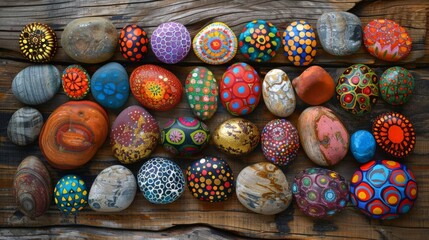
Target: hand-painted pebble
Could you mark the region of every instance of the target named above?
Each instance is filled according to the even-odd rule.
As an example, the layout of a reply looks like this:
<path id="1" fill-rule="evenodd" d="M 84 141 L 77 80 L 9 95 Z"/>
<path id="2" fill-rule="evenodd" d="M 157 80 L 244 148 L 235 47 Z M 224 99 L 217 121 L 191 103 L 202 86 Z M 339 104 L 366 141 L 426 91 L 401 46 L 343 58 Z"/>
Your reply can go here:
<path id="1" fill-rule="evenodd" d="M 226 63 L 233 59 L 236 54 L 237 50 L 237 40 L 236 36 L 232 30 L 225 24 L 221 22 L 214 22 L 205 27 L 200 31 L 195 36 L 192 43 L 194 52 L 196 56 L 204 62 L 210 64 L 217 65 Z"/>
<path id="2" fill-rule="evenodd" d="M 399 113 L 392 112 L 388 112 L 380 115 L 376 118 L 373 124 L 372 131 L 378 146 L 382 148 L 385 152 L 397 158 L 404 158 L 411 154 L 414 149 L 416 142 L 416 138 L 414 129 L 413 125 L 408 118 L 403 115 Z"/>
<path id="3" fill-rule="evenodd" d="M 191 39 L 190 34 L 185 26 L 180 23 L 174 22 L 167 22 L 160 25 L 155 29 L 151 36 L 150 42 L 152 50 L 159 61 L 169 64 L 174 64 L 179 62 L 185 58 L 189 52 L 191 47 Z"/>
<path id="4" fill-rule="evenodd" d="M 25 58 L 33 62 L 46 62 L 50 61 L 54 57 L 57 50 L 57 40 L 56 35 L 52 28 L 45 24 L 39 23 L 34 22 L 25 26 L 22 30 L 20 36 L 19 41 L 20 49 Z"/>
<path id="5" fill-rule="evenodd" d="M 274 119 L 266 124 L 262 131 L 261 138 L 261 144 L 263 153 L 266 159 L 274 163 L 274 164 L 284 166 L 289 164 L 296 159 L 300 145 L 299 139 L 298 132 L 294 126 L 288 121 L 284 119 Z"/>
<path id="6" fill-rule="evenodd" d="M 108 119 L 108 115 L 102 107 L 94 102 L 90 101 L 69 101 L 60 106 L 51 114 L 42 128 L 39 138 L 39 147 L 48 162 L 53 166 L 60 169 L 72 169 L 80 167 L 90 161 L 97 151 L 104 143 L 107 137 L 109 124 Z"/>
<path id="7" fill-rule="evenodd" d="M 319 18 L 317 22 L 317 28 L 319 39 L 324 50 L 330 54 L 338 56 L 343 56 L 350 55 L 358 51 L 361 45 L 362 39 L 362 25 L 360 19 L 355 15 L 351 13 L 347 12 L 329 12 L 327 13 L 323 13 Z"/>
<path id="8" fill-rule="evenodd" d="M 279 69 L 271 69 L 266 75 L 263 81 L 262 86 L 262 93 L 265 104 L 270 112 L 275 115 L 279 117 L 287 117 L 291 115 L 294 111 L 296 106 L 296 102 L 295 95 L 291 82 L 285 72 Z"/>
<path id="9" fill-rule="evenodd" d="M 202 120 L 206 120 L 211 118 L 217 110 L 218 98 L 218 86 L 215 78 L 213 73 L 208 69 L 204 67 L 196 67 L 189 73 L 185 82 L 185 89 L 188 102 L 195 116 Z"/>
<path id="10" fill-rule="evenodd" d="M 31 219 L 43 215 L 49 208 L 52 198 L 52 190 L 51 179 L 48 170 L 40 159 L 34 156 L 28 156 L 18 166 L 13 182 L 13 195 L 19 211 Z"/>
<path id="11" fill-rule="evenodd" d="M 168 204 L 174 202 L 181 196 L 184 191 L 186 182 L 185 181 L 185 177 L 181 169 L 177 164 L 170 160 L 165 158 L 156 157 L 150 159 L 141 166 L 137 176 L 138 183 L 140 190 L 148 201 L 155 204 Z"/>
<path id="12" fill-rule="evenodd" d="M 417 184 L 412 171 L 402 164 L 391 160 L 379 160 L 369 162 L 359 168 L 352 176 L 350 183 L 351 203 L 359 209 L 366 215 L 375 219 L 393 219 L 398 217 L 402 214 L 408 213 L 413 206 L 418 194 Z"/>
<path id="13" fill-rule="evenodd" d="M 105 65 L 98 69 L 93 75 L 91 81 L 91 92 L 96 101 L 101 105 L 106 108 L 113 109 L 117 109 L 124 105 L 128 98 L 130 90 L 128 75 L 124 67 L 118 63 L 114 62 Z"/>
<path id="14" fill-rule="evenodd" d="M 300 142 L 307 156 L 315 163 L 321 166 L 331 166 L 336 164 L 342 160 L 347 154 L 349 146 L 349 134 L 343 123 L 341 121 L 333 112 L 333 111 L 325 107 L 319 106 L 309 107 L 302 112 L 298 120 L 298 124 L 297 125 L 300 138 Z"/>
<path id="15" fill-rule="evenodd" d="M 58 91 L 61 85 L 61 81 L 60 74 L 58 70 L 54 65 L 33 65 L 26 68 L 22 70 L 17 74 L 13 80 L 12 85 L 12 91 L 15 97 L 21 102 L 25 104 L 32 105 L 36 105 L 44 103 L 53 98 Z"/>
<path id="16" fill-rule="evenodd" d="M 283 38 L 282 42 L 284 46 L 284 51 L 289 61 L 290 61 L 296 66 L 306 66 L 310 64 L 313 60 L 317 53 L 316 48 L 317 44 L 316 40 L 316 36 L 312 27 L 305 21 L 300 20 L 293 22 L 288 26 L 283 34 Z"/>
<path id="17" fill-rule="evenodd" d="M 383 73 L 380 79 L 379 85 L 381 97 L 387 102 L 392 105 L 400 105 L 408 102 L 413 92 L 414 88 L 414 77 L 407 69 L 397 66 L 388 69 Z"/>
<path id="18" fill-rule="evenodd" d="M 43 125 L 43 117 L 41 113 L 36 109 L 29 107 L 24 107 L 17 110 L 12 116 L 7 126 L 7 133 L 8 137 L 13 143 L 21 146 L 25 146 L 30 144 L 34 142 L 38 137 Z"/>
<path id="19" fill-rule="evenodd" d="M 292 187 L 292 192 L 296 200 L 298 206 L 303 213 L 309 216 L 319 218 L 330 217 L 344 209 L 349 199 L 349 187 L 344 177 L 334 171 L 321 168 L 308 168 L 296 175 Z"/>
<path id="20" fill-rule="evenodd" d="M 232 194 L 235 186 L 233 173 L 227 162 L 220 158 L 214 157 L 207 157 L 196 160 L 189 165 L 186 172 L 188 188 L 194 197 L 202 201 L 217 202 L 221 202 L 227 200 Z"/>
<path id="21" fill-rule="evenodd" d="M 273 215 L 282 212 L 289 206 L 292 201 L 292 193 L 289 187 L 289 184 L 285 175 L 279 168 L 272 164 L 267 162 L 261 162 L 245 167 L 238 175 L 236 183 L 236 195 L 241 204 L 251 211 L 265 215 Z"/>
<path id="22" fill-rule="evenodd" d="M 136 180 L 132 172 L 126 167 L 119 165 L 115 165 L 105 169 L 99 173 L 93 183 L 89 192 L 88 202 L 91 209 L 101 212 L 119 212 L 129 207 L 133 201 L 137 190 L 137 185 Z"/>
<path id="23" fill-rule="evenodd" d="M 70 98 L 75 100 L 79 100 L 84 98 L 88 93 L 90 89 L 90 77 L 86 70 L 79 65 L 70 65 L 63 71 L 62 78 L 62 83 L 63 89 L 66 95 Z"/>
<path id="24" fill-rule="evenodd" d="M 155 65 L 147 64 L 136 68 L 132 73 L 130 77 L 130 83 L 131 91 L 134 96 L 144 107 L 155 110 L 164 111 L 174 108 L 181 100 L 183 89 L 180 80 L 171 72 L 161 67 Z"/>
<path id="25" fill-rule="evenodd" d="M 240 118 L 233 118 L 228 120 L 227 120 L 218 126 L 215 130 L 213 134 L 213 143 L 219 150 L 228 154 L 235 155 L 244 155 L 250 153 L 258 145 L 260 138 L 260 133 L 256 125 L 248 120 Z"/>
<path id="26" fill-rule="evenodd" d="M 374 136 L 369 132 L 365 130 L 359 130 L 352 134 L 351 138 L 350 139 L 350 150 L 356 160 L 360 163 L 365 163 L 373 159 L 376 149 L 376 142 Z"/>
<path id="27" fill-rule="evenodd" d="M 167 122 L 161 132 L 161 144 L 163 145 L 164 149 L 171 153 L 183 155 L 188 156 L 201 152 L 208 143 L 210 138 L 210 131 L 208 127 L 202 122 L 195 118 L 191 117 L 178 117 L 180 118 L 172 119 Z"/>
<path id="28" fill-rule="evenodd" d="M 261 86 L 260 79 L 257 72 L 248 64 L 239 62 L 241 63 L 236 63 L 230 66 L 223 75 L 220 84 L 220 98 L 223 105 L 229 113 L 235 116 L 239 116 L 249 114 L 255 109 L 259 102 L 261 93 Z"/>
<path id="29" fill-rule="evenodd" d="M 120 33 L 119 40 L 119 47 L 123 57 L 133 62 L 139 61 L 143 59 L 146 54 L 147 56 L 148 50 L 149 40 L 146 33 L 143 28 L 135 24 L 127 25 L 123 27 Z"/>
<path id="30" fill-rule="evenodd" d="M 412 47 L 412 40 L 410 36 L 406 30 L 401 26 L 397 23 L 391 20 L 383 19 L 377 19 L 370 22 L 364 27 L 363 34 L 363 38 L 364 44 L 370 54 L 382 60 L 394 62 L 399 61 L 407 57 L 411 51 Z"/>
<path id="31" fill-rule="evenodd" d="M 135 105 L 123 110 L 117 117 L 113 123 L 111 128 L 110 139 L 113 154 L 121 163 L 126 164 L 134 163 L 150 156 L 150 155 L 155 149 L 160 138 L 160 133 L 158 124 L 153 116 L 142 107 Z"/>
<path id="32" fill-rule="evenodd" d="M 367 113 L 371 111 L 373 106 L 376 102 L 379 95 L 378 78 L 376 74 L 372 69 L 367 66 L 363 64 L 355 64 L 346 69 L 343 73 L 339 78 L 336 87 L 336 95 L 341 107 L 347 111 L 359 116 Z"/>
<path id="33" fill-rule="evenodd" d="M 86 18 L 82 18 L 76 19 L 69 23 L 68 23 L 63 32 L 61 38 L 61 44 L 66 54 L 73 59 L 79 62 L 88 63 L 100 63 L 109 59 L 114 55 L 118 41 L 118 36 L 117 31 L 112 22 L 105 18 L 99 17 L 88 17 Z"/>
<path id="34" fill-rule="evenodd" d="M 320 105 L 330 100 L 334 96 L 335 92 L 335 83 L 333 79 L 328 72 L 321 67 L 317 66 L 311 66 L 304 71 L 301 75 L 294 79 L 293 78 L 292 84 L 299 98 L 306 103 L 310 105 Z"/>
<path id="35" fill-rule="evenodd" d="M 279 49 L 281 41 L 280 38 L 280 33 L 277 29 L 271 22 L 267 22 L 263 20 L 253 20 L 246 25 L 243 29 L 239 37 L 239 45 L 241 53 L 247 58 L 251 60 L 257 62 L 266 62 L 272 59 L 276 55 L 276 51 Z"/>
<path id="36" fill-rule="evenodd" d="M 71 174 L 63 177 L 58 181 L 54 190 L 54 197 L 55 203 L 60 211 L 65 215 L 75 215 L 85 207 L 87 203 L 88 199 L 88 193 L 86 185 L 84 181 L 81 177 L 76 175 Z"/>

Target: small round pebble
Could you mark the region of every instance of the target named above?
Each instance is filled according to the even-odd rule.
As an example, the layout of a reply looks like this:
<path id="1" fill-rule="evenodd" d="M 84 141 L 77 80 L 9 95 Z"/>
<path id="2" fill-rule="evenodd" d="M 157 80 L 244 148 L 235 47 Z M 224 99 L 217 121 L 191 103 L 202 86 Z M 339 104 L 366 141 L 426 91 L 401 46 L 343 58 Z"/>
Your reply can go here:
<path id="1" fill-rule="evenodd" d="M 33 62 L 47 62 L 51 60 L 54 56 L 57 50 L 57 40 L 56 35 L 52 28 L 45 24 L 35 22 L 27 25 L 23 28 L 21 32 L 19 41 L 20 49 L 23 55 L 29 60 Z"/>
<path id="2" fill-rule="evenodd" d="M 169 159 L 159 157 L 155 157 L 150 159 L 141 166 L 137 176 L 138 183 L 140 190 L 148 201 L 154 204 L 168 204 L 177 200 L 182 194 L 185 188 L 185 178 L 182 171 L 178 165 Z"/>
<path id="3" fill-rule="evenodd" d="M 88 93 L 90 89 L 90 78 L 88 72 L 83 68 L 79 65 L 70 65 L 63 71 L 62 78 L 62 83 L 63 89 L 66 95 L 70 98 L 75 100 L 79 100 L 84 98 Z"/>
<path id="4" fill-rule="evenodd" d="M 80 211 L 87 205 L 88 199 L 88 191 L 85 183 L 83 179 L 79 176 L 72 174 L 63 177 L 58 181 L 54 189 L 54 199 L 55 203 L 60 211 L 65 215 L 70 215 L 68 214 L 75 215 Z"/>
<path id="5" fill-rule="evenodd" d="M 350 150 L 352 153 L 355 159 L 360 163 L 365 163 L 373 159 L 376 149 L 376 144 L 375 139 L 371 133 L 365 130 L 359 130 L 352 134 L 350 141 Z"/>
<path id="6" fill-rule="evenodd" d="M 381 97 L 388 103 L 392 105 L 401 105 L 407 103 L 412 95 L 414 89 L 415 83 L 413 75 L 406 69 L 402 67 L 396 66 L 388 69 L 383 73 L 380 79 L 379 85 Z"/>
<path id="7" fill-rule="evenodd" d="M 282 42 L 284 46 L 284 53 L 290 62 L 291 62 L 296 66 L 306 66 L 310 64 L 313 60 L 317 53 L 316 48 L 317 45 L 316 36 L 312 27 L 305 21 L 301 20 L 292 22 L 286 29 L 283 34 L 283 38 Z"/>
<path id="8" fill-rule="evenodd" d="M 24 107 L 17 110 L 12 116 L 8 124 L 7 129 L 7 134 L 9 138 L 13 143 L 21 146 L 25 146 L 30 144 L 34 142 L 38 137 L 40 132 L 43 125 L 43 117 L 41 113 L 36 109 L 29 107 Z"/>
<path id="9" fill-rule="evenodd" d="M 143 28 L 135 24 L 130 24 L 132 25 L 127 25 L 122 28 L 119 38 L 119 47 L 123 57 L 133 62 L 139 61 L 143 59 L 146 54 L 147 56 L 148 50 L 149 40 L 146 33 Z"/>
<path id="10" fill-rule="evenodd" d="M 191 39 L 190 34 L 186 27 L 183 24 L 175 22 L 167 22 L 160 25 L 155 29 L 151 36 L 150 42 L 152 50 L 159 61 L 169 64 L 173 64 L 177 63 L 181 61 L 186 57 L 190 50 L 191 46 Z"/>

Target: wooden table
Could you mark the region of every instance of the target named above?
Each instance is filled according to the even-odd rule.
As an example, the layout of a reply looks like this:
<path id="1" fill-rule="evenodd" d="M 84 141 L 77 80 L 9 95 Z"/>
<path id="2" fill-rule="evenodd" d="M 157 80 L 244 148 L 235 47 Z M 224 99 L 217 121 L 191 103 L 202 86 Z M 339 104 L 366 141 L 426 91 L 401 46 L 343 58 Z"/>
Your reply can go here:
<path id="1" fill-rule="evenodd" d="M 337 1 L 310 0 L 306 1 L 172 1 L 133 1 L 129 0 L 111 1 L 106 0 L 92 1 L 51 1 L 43 0 L 29 1 L 16 0 L 0 2 L 0 199 L 0 237 L 16 237 L 37 238 L 60 237 L 71 238 L 76 237 L 102 239 L 107 238 L 155 238 L 164 237 L 216 239 L 231 238 L 314 238 L 318 237 L 372 239 L 426 239 L 429 234 L 429 77 L 429 2 L 419 0 L 361 1 L 357 0 Z M 370 129 L 371 121 L 380 113 L 392 110 L 403 113 L 411 119 L 416 130 L 417 142 L 414 153 L 403 162 L 412 169 L 418 182 L 419 196 L 411 212 L 399 219 L 388 221 L 370 220 L 350 205 L 340 214 L 325 220 L 317 220 L 304 216 L 294 203 L 285 211 L 274 216 L 265 216 L 252 213 L 241 205 L 235 196 L 226 202 L 213 204 L 201 202 L 193 198 L 187 188 L 180 200 L 168 205 L 152 205 L 138 192 L 132 205 L 123 212 L 109 214 L 94 212 L 88 206 L 76 217 L 63 217 L 53 202 L 48 212 L 34 221 L 15 213 L 16 208 L 12 194 L 12 182 L 17 167 L 23 158 L 29 155 L 35 155 L 43 158 L 37 142 L 27 147 L 18 147 L 7 139 L 6 127 L 11 115 L 19 108 L 25 106 L 11 94 L 11 82 L 18 72 L 31 64 L 20 55 L 18 44 L 19 33 L 24 25 L 37 20 L 50 25 L 60 38 L 65 25 L 76 18 L 94 16 L 102 16 L 110 19 L 119 31 L 125 24 L 139 23 L 150 35 L 158 24 L 168 21 L 178 21 L 187 26 L 192 37 L 204 26 L 215 21 L 224 21 L 238 35 L 246 23 L 254 19 L 268 19 L 283 32 L 286 26 L 294 20 L 305 19 L 315 28 L 317 19 L 322 13 L 331 11 L 349 11 L 359 16 L 364 24 L 375 18 L 388 18 L 396 21 L 407 29 L 413 40 L 413 49 L 411 55 L 401 62 L 393 64 L 374 59 L 363 47 L 353 56 L 337 57 L 328 54 L 319 46 L 314 64 L 323 66 L 336 79 L 349 66 L 355 63 L 369 64 L 379 75 L 390 66 L 399 65 L 410 69 L 416 80 L 415 92 L 410 102 L 404 106 L 393 107 L 380 100 L 369 115 L 358 118 L 342 110 L 334 98 L 324 105 L 332 109 L 344 122 L 350 133 L 360 129 Z M 90 187 L 100 170 L 120 162 L 113 158 L 108 140 L 90 163 L 81 168 L 71 171 L 60 171 L 48 166 L 54 184 L 65 173 L 74 173 L 82 176 Z M 181 64 L 165 65 L 156 60 L 152 52 L 142 63 L 132 63 L 124 60 L 118 51 L 112 60 L 123 64 L 129 73 L 139 65 L 147 63 L 159 64 L 175 73 L 183 83 L 188 73 L 196 66 L 206 66 L 191 52 Z M 306 68 L 293 67 L 280 50 L 272 62 L 259 64 L 251 63 L 262 76 L 271 69 L 282 68 L 292 80 Z M 225 156 L 210 146 L 205 154 L 221 156 L 227 159 L 236 175 L 247 165 L 265 160 L 259 147 L 248 156 L 238 157 Z M 184 97 L 178 107 L 169 112 L 151 112 L 162 126 L 171 116 L 190 116 L 191 112 Z M 255 112 L 244 117 L 254 122 L 261 129 L 270 120 L 275 118 L 261 101 Z M 298 159 L 290 166 L 283 169 L 290 182 L 298 171 L 314 165 L 301 149 Z M 358 166 L 350 153 L 341 163 L 331 168 L 349 179 Z M 68 99 L 62 90 L 51 101 L 36 107 L 46 119 L 53 110 Z M 60 47 L 52 63 L 61 70 L 74 62 Z M 223 121 L 231 117 L 221 105 L 215 117 L 206 122 L 212 130 Z M 191 159 L 170 156 L 159 146 L 153 155 L 171 157 L 184 169 Z M 298 101 L 297 110 L 288 119 L 295 124 L 300 113 L 308 106 Z M 228 65 L 208 66 L 219 80 Z M 82 65 L 92 74 L 103 64 Z M 136 174 L 142 162 L 127 166 Z M 247 61 L 239 52 L 232 62 Z M 114 120 L 118 112 L 109 111 L 110 121 Z M 126 105 L 138 104 L 134 98 L 130 97 Z"/>

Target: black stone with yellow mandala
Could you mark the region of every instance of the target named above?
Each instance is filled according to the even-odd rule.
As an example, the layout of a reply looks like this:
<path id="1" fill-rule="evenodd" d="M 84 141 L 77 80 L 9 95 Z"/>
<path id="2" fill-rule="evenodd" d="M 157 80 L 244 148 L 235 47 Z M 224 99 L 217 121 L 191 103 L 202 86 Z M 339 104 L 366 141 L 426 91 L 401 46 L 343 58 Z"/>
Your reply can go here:
<path id="1" fill-rule="evenodd" d="M 25 26 L 21 32 L 19 41 L 20 49 L 25 58 L 33 62 L 47 62 L 51 60 L 54 56 L 57 50 L 57 40 L 55 32 L 48 26 L 44 24 L 35 22 L 29 24 Z"/>

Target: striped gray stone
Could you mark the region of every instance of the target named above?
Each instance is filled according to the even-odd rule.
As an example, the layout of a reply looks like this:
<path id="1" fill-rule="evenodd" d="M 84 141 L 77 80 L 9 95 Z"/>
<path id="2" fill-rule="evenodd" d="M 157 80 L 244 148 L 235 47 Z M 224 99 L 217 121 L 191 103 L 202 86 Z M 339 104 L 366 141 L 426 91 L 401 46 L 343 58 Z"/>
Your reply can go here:
<path id="1" fill-rule="evenodd" d="M 12 116 L 8 124 L 7 129 L 7 134 L 10 140 L 14 143 L 18 145 L 23 146 L 33 143 L 38 137 L 40 132 L 43 125 L 43 117 L 41 113 L 36 109 L 29 107 L 24 107 L 17 110 Z"/>

